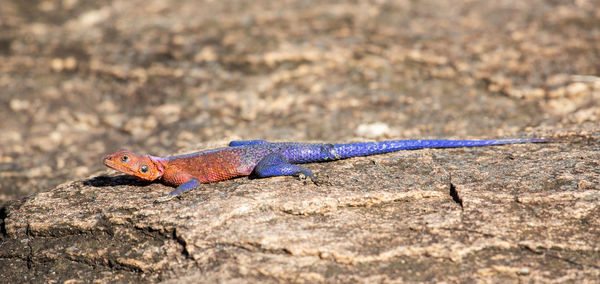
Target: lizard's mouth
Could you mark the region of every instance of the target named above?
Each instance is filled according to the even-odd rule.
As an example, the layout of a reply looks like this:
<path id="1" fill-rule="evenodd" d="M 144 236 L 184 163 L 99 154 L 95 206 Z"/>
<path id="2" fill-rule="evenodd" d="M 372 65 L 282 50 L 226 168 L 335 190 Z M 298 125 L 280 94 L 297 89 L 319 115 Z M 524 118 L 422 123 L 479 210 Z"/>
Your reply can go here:
<path id="1" fill-rule="evenodd" d="M 114 161 L 113 158 L 115 158 L 111 155 L 106 155 L 108 156 L 104 157 L 103 162 L 106 166 L 112 169 L 116 170 L 120 172 L 127 172 L 131 170 L 119 163 Z"/>
<path id="2" fill-rule="evenodd" d="M 114 157 L 106 156 L 103 161 L 106 166 L 121 173 L 134 177 L 141 180 L 148 180 L 148 178 L 142 176 L 137 173 L 137 172 L 133 171 L 128 167 L 124 165 L 119 162 L 114 161 Z"/>
<path id="3" fill-rule="evenodd" d="M 140 179 L 150 181 L 155 180 L 161 176 L 164 170 L 164 166 L 158 161 L 153 160 L 150 156 L 140 156 L 125 150 L 122 150 L 104 157 L 103 162 L 107 167 L 128 175 L 134 176 Z"/>
<path id="4" fill-rule="evenodd" d="M 124 163 L 130 163 L 133 155 L 129 152 L 125 150 L 121 150 L 114 153 L 107 155 L 103 158 L 103 163 L 108 167 L 123 173 L 128 174 L 133 174 L 135 171 L 130 168 L 131 167 Z M 123 159 L 124 157 L 128 160 Z"/>

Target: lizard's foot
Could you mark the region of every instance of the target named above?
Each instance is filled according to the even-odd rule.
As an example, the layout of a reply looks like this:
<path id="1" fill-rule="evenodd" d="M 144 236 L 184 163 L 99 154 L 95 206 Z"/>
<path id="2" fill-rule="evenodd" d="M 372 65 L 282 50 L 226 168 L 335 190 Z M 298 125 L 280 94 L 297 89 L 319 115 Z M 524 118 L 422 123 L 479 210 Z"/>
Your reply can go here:
<path id="1" fill-rule="evenodd" d="M 156 199 L 154 202 L 155 203 L 161 203 L 169 201 L 176 197 L 177 196 L 172 194 L 169 194 L 165 195 Z"/>
<path id="2" fill-rule="evenodd" d="M 298 177 L 300 180 L 309 181 L 310 181 L 316 185 L 317 186 L 323 185 L 329 183 L 325 180 L 324 180 L 318 176 L 314 175 L 315 174 L 308 176 L 306 175 L 301 173 Z"/>

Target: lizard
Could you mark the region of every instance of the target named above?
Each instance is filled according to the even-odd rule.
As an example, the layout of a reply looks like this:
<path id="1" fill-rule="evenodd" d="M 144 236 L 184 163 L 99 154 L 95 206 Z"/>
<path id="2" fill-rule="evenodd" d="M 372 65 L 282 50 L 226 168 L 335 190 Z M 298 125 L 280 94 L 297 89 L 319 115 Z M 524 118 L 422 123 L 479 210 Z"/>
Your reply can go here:
<path id="1" fill-rule="evenodd" d="M 194 189 L 205 183 L 215 182 L 242 176 L 255 176 L 261 178 L 277 176 L 296 176 L 302 178 L 314 178 L 313 172 L 298 164 L 317 162 L 322 162 L 407 150 L 430 148 L 476 147 L 523 143 L 532 143 L 547 142 L 546 139 L 527 138 L 521 139 L 473 140 L 397 140 L 340 144 L 283 142 L 273 143 L 262 140 L 231 141 L 227 147 L 180 155 L 164 157 L 136 154 L 126 150 L 120 150 L 104 157 L 103 161 L 106 166 L 123 173 L 148 181 L 161 180 L 164 184 L 177 187 L 160 201 L 166 201 L 177 195 Z"/>

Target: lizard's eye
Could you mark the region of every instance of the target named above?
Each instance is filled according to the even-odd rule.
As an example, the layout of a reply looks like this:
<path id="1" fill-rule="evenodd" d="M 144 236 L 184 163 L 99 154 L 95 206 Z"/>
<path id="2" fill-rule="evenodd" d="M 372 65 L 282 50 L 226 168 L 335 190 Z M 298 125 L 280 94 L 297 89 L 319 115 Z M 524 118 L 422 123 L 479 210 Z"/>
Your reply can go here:
<path id="1" fill-rule="evenodd" d="M 143 173 L 147 173 L 148 171 L 148 167 L 147 165 L 143 165 L 140 167 L 140 171 Z"/>
<path id="2" fill-rule="evenodd" d="M 121 162 L 126 163 L 129 161 L 129 156 L 122 156 L 121 158 Z"/>

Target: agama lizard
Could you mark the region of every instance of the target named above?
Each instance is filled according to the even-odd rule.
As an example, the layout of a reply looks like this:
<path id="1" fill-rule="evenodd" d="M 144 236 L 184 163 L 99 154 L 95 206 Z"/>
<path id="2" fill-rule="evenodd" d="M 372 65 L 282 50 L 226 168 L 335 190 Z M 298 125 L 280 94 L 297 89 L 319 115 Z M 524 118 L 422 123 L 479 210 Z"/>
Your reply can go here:
<path id="1" fill-rule="evenodd" d="M 499 140 L 402 140 L 341 144 L 303 143 L 271 143 L 263 140 L 231 141 L 228 147 L 188 154 L 168 157 L 159 157 L 148 155 L 139 155 L 125 150 L 121 150 L 109 155 L 104 158 L 105 165 L 120 172 L 137 177 L 143 180 L 152 181 L 161 179 L 163 183 L 178 187 L 170 193 L 171 197 L 198 187 L 200 184 L 225 180 L 240 176 L 254 175 L 258 177 L 287 176 L 314 177 L 310 170 L 296 164 L 330 161 L 355 157 L 372 155 L 404 150 L 431 148 L 474 147 L 509 144 L 546 142 L 546 139 L 501 139 Z"/>

